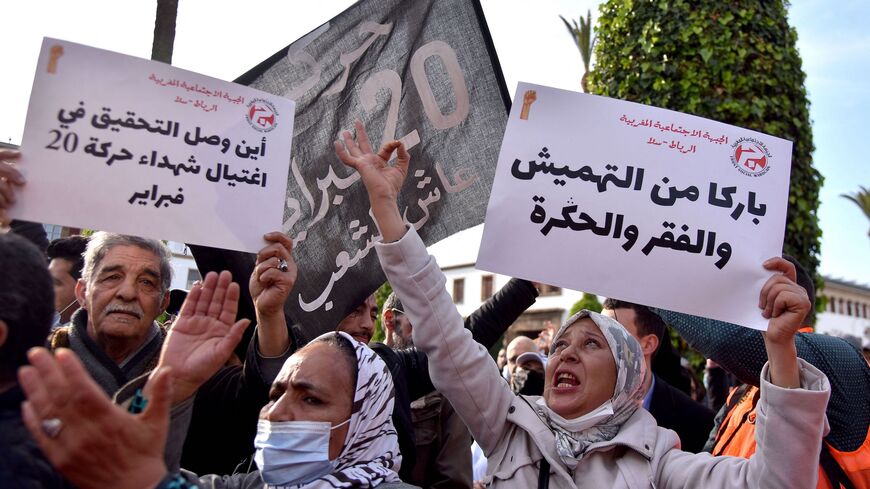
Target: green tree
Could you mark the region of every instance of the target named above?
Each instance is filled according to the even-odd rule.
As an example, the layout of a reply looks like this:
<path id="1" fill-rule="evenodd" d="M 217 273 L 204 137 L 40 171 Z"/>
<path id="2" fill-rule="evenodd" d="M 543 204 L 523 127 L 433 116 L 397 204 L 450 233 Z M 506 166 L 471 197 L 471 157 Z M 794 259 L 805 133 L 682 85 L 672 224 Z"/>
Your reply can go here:
<path id="1" fill-rule="evenodd" d="M 855 192 L 854 194 L 841 194 L 841 196 L 855 203 L 862 211 L 869 220 L 870 218 L 870 189 L 860 186 L 860 190 Z M 870 231 L 868 231 L 868 235 L 870 235 Z"/>
<path id="2" fill-rule="evenodd" d="M 591 21 L 591 10 L 587 10 L 587 15 L 585 19 L 581 15 L 579 22 L 572 19 L 570 23 L 564 17 L 560 17 L 579 50 L 584 67 L 584 73 L 581 80 L 581 87 L 584 92 L 588 92 L 588 75 L 595 42 L 595 38 L 592 34 L 593 28 Z"/>
<path id="3" fill-rule="evenodd" d="M 596 312 L 601 312 L 602 306 L 596 295 L 584 292 L 582 298 L 572 306 L 569 312 L 569 316 L 572 316 L 581 310 L 585 309 Z"/>
<path id="4" fill-rule="evenodd" d="M 371 341 L 374 342 L 383 342 L 385 339 L 385 332 L 382 321 L 382 311 L 383 305 L 386 300 L 393 291 L 389 282 L 385 282 L 382 286 L 377 289 L 375 293 L 375 298 L 379 313 L 375 322 L 375 327 Z"/>
<path id="5" fill-rule="evenodd" d="M 801 61 L 796 45 L 797 33 L 787 22 L 787 5 L 780 0 L 744 0 L 729 2 L 710 0 L 608 0 L 601 5 L 597 29 L 596 64 L 590 75 L 590 89 L 592 93 L 684 112 L 755 130 L 794 141 L 784 251 L 798 259 L 816 279 L 817 289 L 821 289 L 823 282 L 817 274 L 821 230 L 815 213 L 819 203 L 819 191 L 824 179 L 812 165 L 813 140 Z"/>

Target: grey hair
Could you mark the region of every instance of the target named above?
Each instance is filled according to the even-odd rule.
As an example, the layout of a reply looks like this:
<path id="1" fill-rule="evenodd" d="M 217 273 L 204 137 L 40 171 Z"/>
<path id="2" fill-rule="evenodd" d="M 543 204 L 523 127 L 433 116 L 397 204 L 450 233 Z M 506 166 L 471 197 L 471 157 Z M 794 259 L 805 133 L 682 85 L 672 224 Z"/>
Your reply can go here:
<path id="1" fill-rule="evenodd" d="M 383 305 L 383 312 L 391 309 L 399 310 L 397 311 L 404 313 L 404 309 L 402 304 L 395 292 L 391 292 L 385 301 Z"/>
<path id="2" fill-rule="evenodd" d="M 161 285 L 161 293 L 167 292 L 170 288 L 172 273 L 170 262 L 172 256 L 170 251 L 161 241 L 133 236 L 100 231 L 93 234 L 89 240 L 84 255 L 84 265 L 82 271 L 82 278 L 86 283 L 90 284 L 95 271 L 106 254 L 115 246 L 135 246 L 151 252 L 159 259 L 159 270 Z"/>

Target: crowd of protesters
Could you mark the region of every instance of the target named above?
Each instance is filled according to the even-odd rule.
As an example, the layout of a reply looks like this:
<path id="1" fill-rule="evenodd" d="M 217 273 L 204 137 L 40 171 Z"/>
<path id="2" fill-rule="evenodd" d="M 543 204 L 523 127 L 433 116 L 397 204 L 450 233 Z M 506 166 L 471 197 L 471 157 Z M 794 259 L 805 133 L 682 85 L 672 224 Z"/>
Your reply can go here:
<path id="1" fill-rule="evenodd" d="M 13 225 L 0 236 L 0 486 L 16 488 L 244 488 L 277 487 L 332 488 L 572 488 L 576 487 L 673 488 L 707 487 L 870 488 L 870 367 L 860 351 L 844 340 L 813 333 L 814 281 L 791 257 L 771 257 L 763 266 L 773 274 L 759 293 L 759 308 L 769 321 L 766 333 L 609 297 L 600 313 L 583 310 L 536 338 L 512 337 L 495 359 L 489 352 L 537 297 L 539 284 L 514 278 L 468 318 L 461 318 L 445 288 L 445 277 L 412 227 L 405 226 L 396 203 L 411 157 L 398 140 L 374 151 L 360 122 L 355 136 L 346 132 L 336 144 L 337 157 L 361 174 L 382 239 L 374 248 L 393 291 L 380 310 L 370 296 L 328 332 L 305 344 L 285 317 L 284 305 L 298 279 L 292 240 L 279 232 L 266 234 L 250 278 L 210 272 L 185 295 L 170 293 L 170 254 L 162 241 L 103 232 L 48 241 L 30 223 L 10 222 L 9 210 L 26 184 L 16 168 L 18 152 L 0 150 L 0 225 Z M 704 385 L 684 366 L 672 346 L 670 328 L 708 360 Z M 247 280 L 253 313 L 243 318 L 240 287 L 234 280 Z M 384 343 L 371 342 L 379 314 L 387 337 Z"/>

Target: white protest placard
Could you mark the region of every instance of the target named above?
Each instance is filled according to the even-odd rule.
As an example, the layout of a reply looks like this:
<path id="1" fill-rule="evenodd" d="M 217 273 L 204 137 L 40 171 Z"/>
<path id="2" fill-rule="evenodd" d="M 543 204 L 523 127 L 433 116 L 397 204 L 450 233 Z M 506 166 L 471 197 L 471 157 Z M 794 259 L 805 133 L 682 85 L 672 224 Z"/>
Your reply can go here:
<path id="1" fill-rule="evenodd" d="M 781 255 L 786 215 L 792 145 L 790 141 L 694 116 L 634 103 L 520 83 L 504 136 L 487 214 L 477 268 L 761 329 L 768 326 L 758 307 L 760 289 L 771 274 L 761 266 L 766 259 Z"/>
<path id="2" fill-rule="evenodd" d="M 263 234 L 281 229 L 292 139 L 295 103 L 286 99 L 163 64 L 64 41 L 46 38 L 43 42 L 29 106 L 19 167 L 27 181 L 10 213 L 13 218 L 116 232 L 256 253 L 264 245 Z"/>

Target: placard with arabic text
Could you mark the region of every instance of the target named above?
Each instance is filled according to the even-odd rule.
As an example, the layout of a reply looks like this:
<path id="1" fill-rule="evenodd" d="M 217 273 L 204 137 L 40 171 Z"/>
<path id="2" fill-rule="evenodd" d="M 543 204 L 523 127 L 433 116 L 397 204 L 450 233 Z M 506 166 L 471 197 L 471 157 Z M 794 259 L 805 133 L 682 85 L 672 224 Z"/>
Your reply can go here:
<path id="1" fill-rule="evenodd" d="M 295 108 L 293 101 L 251 88 L 211 78 L 167 65 L 69 42 L 45 38 L 39 59 L 22 144 L 21 170 L 28 182 L 11 212 L 15 218 L 254 252 L 265 246 L 262 234 L 281 229 Z"/>
<path id="2" fill-rule="evenodd" d="M 518 87 L 499 156 L 477 267 L 482 269 L 638 303 L 721 320 L 763 330 L 768 326 L 757 306 L 761 288 L 771 274 L 761 267 L 765 259 L 781 255 L 786 214 L 792 143 L 776 137 L 690 115 L 629 102 L 522 83 Z"/>

